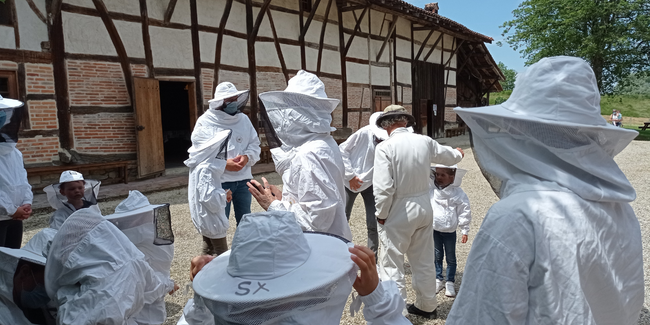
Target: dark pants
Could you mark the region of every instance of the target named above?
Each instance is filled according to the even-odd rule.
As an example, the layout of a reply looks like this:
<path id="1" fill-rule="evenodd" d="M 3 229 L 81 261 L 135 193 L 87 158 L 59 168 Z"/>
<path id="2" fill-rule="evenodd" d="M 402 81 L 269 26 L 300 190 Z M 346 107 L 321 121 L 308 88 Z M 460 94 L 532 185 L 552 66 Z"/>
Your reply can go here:
<path id="1" fill-rule="evenodd" d="M 22 243 L 23 229 L 23 220 L 10 220 L 0 221 L 0 247 L 4 247 L 17 249 L 21 248 Z"/>
<path id="2" fill-rule="evenodd" d="M 210 238 L 203 236 L 203 243 L 204 241 L 203 250 L 203 255 L 212 255 L 217 256 L 227 251 L 228 247 L 227 238 L 210 239 Z"/>
<path id="3" fill-rule="evenodd" d="M 375 254 L 377 257 L 378 245 L 378 241 L 377 222 L 375 214 L 376 211 L 372 185 L 370 187 L 359 193 L 355 193 L 346 188 L 346 216 L 348 221 L 349 221 L 355 200 L 358 194 L 361 194 L 363 199 L 366 213 L 366 221 L 368 233 L 368 246 Z"/>
<path id="4" fill-rule="evenodd" d="M 242 181 L 228 182 L 222 183 L 222 188 L 225 190 L 230 190 L 232 193 L 232 201 L 228 203 L 225 208 L 225 212 L 226 216 L 230 217 L 230 211 L 231 203 L 233 204 L 234 208 L 236 222 L 238 225 L 244 215 L 251 213 L 251 204 L 252 196 L 250 193 L 246 184 L 251 179 L 241 180 Z"/>
<path id="5" fill-rule="evenodd" d="M 455 282 L 456 266 L 457 268 L 455 247 L 456 245 L 457 236 L 456 232 L 451 233 L 439 232 L 434 230 L 433 236 L 434 238 L 436 278 L 439 280 L 444 280 L 443 275 L 443 265 L 442 267 L 443 258 L 446 254 L 447 270 L 447 281 L 451 282 Z"/>

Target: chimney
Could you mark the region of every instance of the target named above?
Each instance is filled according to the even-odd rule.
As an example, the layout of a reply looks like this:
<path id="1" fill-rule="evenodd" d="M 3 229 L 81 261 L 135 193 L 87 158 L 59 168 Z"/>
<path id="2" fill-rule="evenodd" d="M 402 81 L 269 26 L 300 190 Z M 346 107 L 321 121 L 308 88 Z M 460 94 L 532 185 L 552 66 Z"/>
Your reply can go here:
<path id="1" fill-rule="evenodd" d="M 437 2 L 433 2 L 435 3 L 430 3 L 425 5 L 424 10 L 427 11 L 437 14 L 438 14 L 439 8 L 439 6 Z"/>

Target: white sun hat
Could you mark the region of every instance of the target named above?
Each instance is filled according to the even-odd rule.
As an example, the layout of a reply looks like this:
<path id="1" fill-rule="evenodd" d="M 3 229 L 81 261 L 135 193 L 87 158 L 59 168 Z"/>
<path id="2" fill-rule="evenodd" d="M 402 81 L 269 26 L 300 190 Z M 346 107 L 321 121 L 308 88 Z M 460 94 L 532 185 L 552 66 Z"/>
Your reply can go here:
<path id="1" fill-rule="evenodd" d="M 433 172 L 437 168 L 442 168 L 455 169 L 456 171 L 454 178 L 454 182 L 450 185 L 460 187 L 462 182 L 462 178 L 466 175 L 467 171 L 466 169 L 459 168 L 456 164 L 451 166 L 444 165 L 440 164 L 431 164 L 431 169 Z"/>
<path id="2" fill-rule="evenodd" d="M 476 119 L 487 118 L 493 121 L 495 117 L 507 120 L 518 120 L 519 132 L 535 132 L 535 124 L 544 124 L 565 129 L 569 132 L 575 131 L 595 137 L 605 151 L 614 156 L 624 148 L 639 134 L 635 131 L 616 127 L 608 123 L 601 115 L 600 96 L 594 72 L 586 61 L 580 58 L 564 56 L 558 56 L 543 59 L 532 65 L 525 71 L 517 75 L 514 89 L 508 100 L 499 105 L 470 108 L 455 107 L 454 111 L 473 129 L 477 128 Z M 531 135 L 543 141 L 545 136 L 538 135 Z"/>
<path id="3" fill-rule="evenodd" d="M 20 107 L 24 105 L 24 103 L 20 101 L 12 99 L 7 98 L 3 98 L 0 94 L 0 109 L 8 109 Z"/>
<path id="4" fill-rule="evenodd" d="M 231 250 L 217 257 L 203 268 L 192 282 L 196 298 L 211 311 L 215 318 L 229 324 L 307 324 L 314 323 L 326 324 L 328 318 L 336 318 L 337 325 L 356 276 L 357 268 L 351 260 L 347 242 L 337 236 L 320 233 L 303 233 L 292 212 L 272 211 L 245 215 L 235 233 Z"/>
<path id="5" fill-rule="evenodd" d="M 215 89 L 214 98 L 208 101 L 211 108 L 217 108 L 221 107 L 224 99 L 230 98 L 235 96 L 239 97 L 237 101 L 240 108 L 244 106 L 248 100 L 248 96 L 249 90 L 237 90 L 236 86 L 230 82 L 221 82 Z M 240 96 L 244 94 L 246 96 Z"/>
<path id="6" fill-rule="evenodd" d="M 78 172 L 70 170 L 69 170 L 62 172 L 61 177 L 60 175 L 59 183 L 63 183 L 75 181 L 79 181 L 84 180 L 84 178 L 82 174 Z"/>

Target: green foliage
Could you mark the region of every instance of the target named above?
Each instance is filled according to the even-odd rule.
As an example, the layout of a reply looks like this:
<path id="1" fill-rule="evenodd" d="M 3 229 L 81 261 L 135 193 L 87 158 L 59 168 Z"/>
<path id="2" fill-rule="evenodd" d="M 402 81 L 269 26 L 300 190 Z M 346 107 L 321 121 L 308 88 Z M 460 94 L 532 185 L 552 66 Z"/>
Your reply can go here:
<path id="1" fill-rule="evenodd" d="M 496 93 L 490 93 L 490 105 L 497 105 L 502 103 L 506 101 L 510 96 L 512 92 L 512 90 L 504 90 L 504 91 Z"/>
<path id="2" fill-rule="evenodd" d="M 619 81 L 632 73 L 649 70 L 650 36 L 650 0 L 525 0 L 513 11 L 514 19 L 506 22 L 502 26 L 506 42 L 526 58 L 528 66 L 544 57 L 566 55 L 581 57 L 590 63 L 595 73 L 601 93 L 611 93 Z"/>
<path id="3" fill-rule="evenodd" d="M 630 75 L 619 82 L 616 87 L 615 93 L 620 94 L 647 95 L 650 95 L 650 74 L 644 74 L 638 73 Z"/>
<path id="4" fill-rule="evenodd" d="M 503 88 L 503 90 L 513 90 L 514 88 L 514 84 L 516 77 L 517 73 L 514 69 L 509 69 L 504 63 L 500 62 L 498 64 L 499 69 L 503 72 L 503 73 L 506 78 L 506 80 L 501 82 L 501 84 Z"/>
<path id="5" fill-rule="evenodd" d="M 634 130 L 639 132 L 639 135 L 634 140 L 650 141 L 650 129 L 642 130 L 639 129 L 637 125 L 624 125 L 624 128 Z"/>

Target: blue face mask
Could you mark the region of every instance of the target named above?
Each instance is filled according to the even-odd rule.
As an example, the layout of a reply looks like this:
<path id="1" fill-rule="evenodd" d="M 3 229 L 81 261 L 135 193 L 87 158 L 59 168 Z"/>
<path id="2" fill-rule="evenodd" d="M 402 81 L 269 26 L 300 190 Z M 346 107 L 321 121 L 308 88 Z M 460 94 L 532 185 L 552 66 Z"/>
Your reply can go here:
<path id="1" fill-rule="evenodd" d="M 239 104 L 235 101 L 230 103 L 229 103 L 224 106 L 223 109 L 224 112 L 232 116 L 233 116 L 239 112 L 238 105 Z"/>
<path id="2" fill-rule="evenodd" d="M 41 284 L 37 284 L 37 286 L 31 291 L 21 290 L 21 304 L 23 308 L 36 309 L 42 308 L 46 307 L 46 304 L 51 300 L 47 294 L 45 287 Z"/>
<path id="3" fill-rule="evenodd" d="M 4 110 L 0 110 L 0 127 L 1 129 L 4 125 L 6 121 L 6 112 Z"/>

